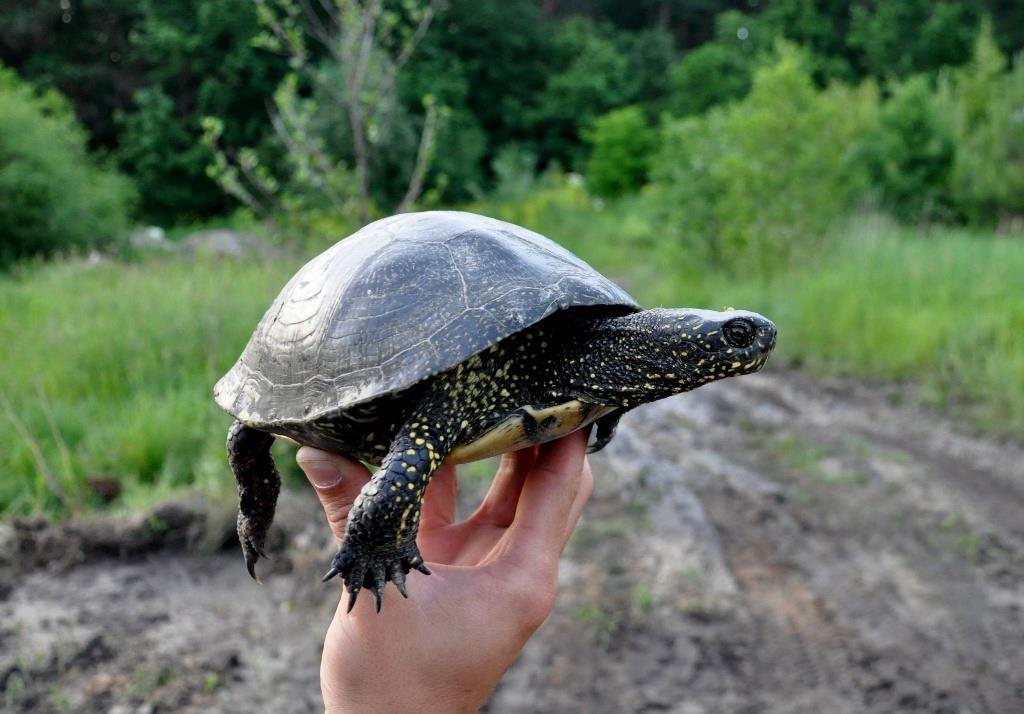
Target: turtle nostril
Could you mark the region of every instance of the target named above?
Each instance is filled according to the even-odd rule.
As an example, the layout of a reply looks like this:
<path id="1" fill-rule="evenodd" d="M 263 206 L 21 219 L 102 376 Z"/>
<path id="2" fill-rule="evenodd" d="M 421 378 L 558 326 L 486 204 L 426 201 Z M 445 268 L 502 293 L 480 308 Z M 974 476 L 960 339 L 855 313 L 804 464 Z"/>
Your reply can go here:
<path id="1" fill-rule="evenodd" d="M 749 320 L 742 318 L 736 318 L 726 323 L 723 327 L 723 334 L 727 342 L 732 346 L 736 348 L 744 348 L 749 346 L 754 340 L 756 332 L 754 324 Z"/>

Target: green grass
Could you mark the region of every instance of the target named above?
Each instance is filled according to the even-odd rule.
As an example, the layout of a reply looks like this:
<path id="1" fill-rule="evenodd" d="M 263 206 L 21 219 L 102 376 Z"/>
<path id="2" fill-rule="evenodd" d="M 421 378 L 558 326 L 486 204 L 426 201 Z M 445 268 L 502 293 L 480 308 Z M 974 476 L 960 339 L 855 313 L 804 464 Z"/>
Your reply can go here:
<path id="1" fill-rule="evenodd" d="M 94 265 L 75 260 L 32 266 L 0 279 L 0 434 L 0 514 L 33 513 L 63 515 L 100 505 L 85 485 L 89 477 L 116 477 L 123 493 L 112 507 L 133 509 L 187 485 L 222 495 L 234 487 L 224 461 L 223 437 L 230 420 L 212 403 L 211 385 L 232 365 L 266 306 L 301 262 L 190 261 L 168 258 Z M 948 230 L 914 231 L 870 217 L 856 218 L 803 265 L 739 277 L 691 263 L 684 249 L 664 236 L 644 195 L 603 206 L 578 189 L 563 183 L 510 202 L 480 204 L 472 208 L 520 222 L 555 238 L 622 283 L 646 305 L 738 306 L 765 312 L 781 326 L 776 364 L 797 364 L 825 373 L 914 382 L 924 396 L 993 432 L 1024 439 L 1024 240 Z"/>
<path id="2" fill-rule="evenodd" d="M 779 352 L 783 360 L 828 373 L 913 382 L 924 399 L 967 417 L 983 429 L 1022 438 L 1024 427 L 1024 242 L 1018 237 L 981 236 L 960 230 L 936 230 L 924 233 L 897 227 L 876 219 L 862 218 L 839 235 L 831 251 L 805 267 L 739 283 L 733 290 L 719 283 L 714 290 L 715 298 L 753 305 L 773 317 L 780 326 Z"/>
<path id="3" fill-rule="evenodd" d="M 4 352 L 0 381 L 0 420 L 5 438 L 0 458 L 0 512 L 62 514 L 95 505 L 84 484 L 88 477 L 113 476 L 122 483 L 122 504 L 132 506 L 192 482 L 215 490 L 232 485 L 224 463 L 222 437 L 230 421 L 212 402 L 211 385 L 233 363 L 263 311 L 299 263 L 149 261 L 139 263 L 88 265 L 77 260 L 29 268 L 15 278 L 0 278 L 0 339 Z"/>

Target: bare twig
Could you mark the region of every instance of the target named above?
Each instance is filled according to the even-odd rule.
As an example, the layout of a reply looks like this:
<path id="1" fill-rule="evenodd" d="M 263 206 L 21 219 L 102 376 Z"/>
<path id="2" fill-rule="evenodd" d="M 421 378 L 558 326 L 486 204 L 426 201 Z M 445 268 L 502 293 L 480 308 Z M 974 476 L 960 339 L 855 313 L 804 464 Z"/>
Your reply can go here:
<path id="1" fill-rule="evenodd" d="M 380 97 L 387 96 L 393 88 L 398 74 L 408 61 L 430 26 L 441 0 L 432 0 L 430 4 L 425 10 L 416 29 L 405 44 L 387 72 L 380 86 Z"/>
<path id="2" fill-rule="evenodd" d="M 330 159 L 323 154 L 313 141 L 298 131 L 296 122 L 288 117 L 287 111 L 277 112 L 272 106 L 268 106 L 268 113 L 271 119 L 272 125 L 279 137 L 293 156 L 308 156 L 315 165 L 317 175 L 312 177 L 314 183 L 338 209 L 344 207 L 345 202 L 343 197 L 338 195 L 331 186 L 327 176 L 333 169 Z M 292 132 L 286 124 L 289 121 L 296 130 Z"/>
<path id="3" fill-rule="evenodd" d="M 320 189 L 333 204 L 355 209 L 362 224 L 369 222 L 371 210 L 371 161 L 373 148 L 390 133 L 396 107 L 395 88 L 398 76 L 413 55 L 439 11 L 443 0 L 423 0 L 422 12 L 414 11 L 404 16 L 409 32 L 394 30 L 384 0 L 252 0 L 261 6 L 261 20 L 272 38 L 267 44 L 289 55 L 291 67 L 314 84 L 345 117 L 350 128 L 351 167 L 352 180 L 348 186 L 338 184 L 340 164 L 334 163 L 325 147 L 311 136 L 305 114 L 278 97 L 268 109 L 273 127 L 290 154 L 305 171 L 312 186 Z M 428 105 L 412 171 L 399 210 L 406 210 L 421 195 L 436 139 L 439 110 Z M 240 163 L 230 152 L 220 150 L 233 164 L 223 178 L 239 199 L 262 216 L 267 212 L 258 210 L 259 198 L 244 186 L 243 178 L 260 190 L 259 177 L 248 174 L 250 168 Z M 337 70 L 327 71 L 313 62 L 307 50 L 310 41 L 324 47 Z"/>
<path id="4" fill-rule="evenodd" d="M 429 163 L 435 137 L 438 114 L 437 107 L 431 102 L 427 107 L 423 129 L 421 134 L 415 163 L 406 193 L 398 207 L 397 212 L 401 213 L 408 212 L 422 191 L 423 183 Z"/>
<path id="5" fill-rule="evenodd" d="M 57 445 L 60 454 L 65 483 L 74 483 L 74 471 L 70 451 L 66 442 L 59 428 L 48 398 L 41 384 L 36 383 L 36 390 L 39 397 L 39 404 L 43 412 L 47 419 L 53 437 Z"/>

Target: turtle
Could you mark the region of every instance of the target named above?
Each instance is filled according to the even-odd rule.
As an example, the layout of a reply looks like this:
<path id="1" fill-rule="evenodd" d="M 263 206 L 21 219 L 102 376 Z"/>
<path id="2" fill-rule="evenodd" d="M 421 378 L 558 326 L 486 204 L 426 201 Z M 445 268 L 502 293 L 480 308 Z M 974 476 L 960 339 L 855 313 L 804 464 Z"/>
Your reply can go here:
<path id="1" fill-rule="evenodd" d="M 281 482 L 269 449 L 276 437 L 347 455 L 377 467 L 349 513 L 344 539 L 323 580 L 340 575 L 349 594 L 350 610 L 362 589 L 372 589 L 378 613 L 388 581 L 407 598 L 406 576 L 413 570 L 430 574 L 416 544 L 421 505 L 432 474 L 444 463 L 465 463 L 545 442 L 594 424 L 590 453 L 607 446 L 622 415 L 635 407 L 727 377 L 759 371 L 776 343 L 776 325 L 758 313 L 740 310 L 644 309 L 624 290 L 552 240 L 521 226 L 464 211 L 425 211 L 395 215 L 369 224 L 308 262 L 288 282 L 259 323 L 238 361 L 214 386 L 215 402 L 235 418 L 227 437 L 228 461 L 237 481 L 240 504 L 236 527 L 248 572 L 255 579 Z"/>

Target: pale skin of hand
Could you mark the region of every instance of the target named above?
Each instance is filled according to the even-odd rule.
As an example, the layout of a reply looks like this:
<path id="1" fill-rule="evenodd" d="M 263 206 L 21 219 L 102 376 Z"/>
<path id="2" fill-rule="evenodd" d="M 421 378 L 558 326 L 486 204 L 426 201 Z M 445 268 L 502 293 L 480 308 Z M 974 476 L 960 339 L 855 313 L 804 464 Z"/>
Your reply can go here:
<path id="1" fill-rule="evenodd" d="M 351 613 L 346 613 L 347 596 L 343 593 L 325 639 L 321 669 L 321 685 L 326 712 L 474 712 L 483 704 L 530 637 L 549 615 L 555 603 L 559 558 L 592 490 L 593 478 L 585 456 L 586 432 L 577 432 L 554 442 L 505 455 L 486 497 L 478 509 L 465 521 L 455 522 L 457 482 L 454 466 L 444 466 L 435 473 L 426 491 L 417 543 L 433 574 L 427 576 L 413 571 L 408 577 L 409 600 L 403 599 L 394 586 L 388 584 L 381 613 L 375 613 L 372 595 L 364 592 Z M 321 500 L 336 540 L 340 545 L 351 504 L 371 475 L 361 464 L 337 455 L 303 446 L 296 458 Z"/>

